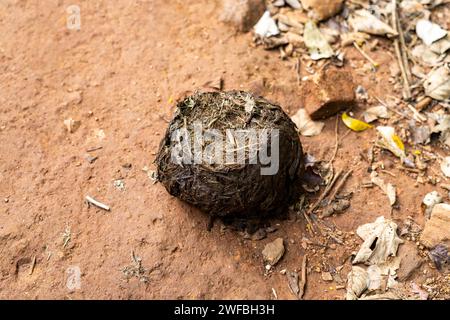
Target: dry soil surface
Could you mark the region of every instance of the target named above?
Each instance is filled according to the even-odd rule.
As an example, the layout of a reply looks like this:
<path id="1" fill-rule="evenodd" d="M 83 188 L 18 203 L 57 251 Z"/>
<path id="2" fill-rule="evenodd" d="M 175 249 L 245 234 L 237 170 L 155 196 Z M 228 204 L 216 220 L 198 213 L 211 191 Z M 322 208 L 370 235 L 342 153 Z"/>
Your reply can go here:
<path id="1" fill-rule="evenodd" d="M 221 77 L 226 90 L 237 89 L 250 90 L 278 103 L 292 116 L 299 107 L 300 93 L 294 61 L 281 61 L 277 53 L 253 47 L 251 34 L 236 33 L 232 28 L 219 22 L 220 0 L 76 1 L 81 9 L 81 30 L 68 30 L 66 26 L 66 9 L 73 1 L 56 0 L 46 1 L 4 0 L 0 4 L 0 298 L 53 299 L 113 298 L 126 299 L 184 298 L 217 299 L 272 299 L 274 289 L 280 299 L 294 299 L 282 270 L 300 270 L 303 255 L 309 255 L 306 299 L 343 299 L 345 282 L 350 265 L 347 259 L 360 242 L 355 235 L 348 234 L 348 245 L 302 246 L 306 238 L 315 241 L 307 231 L 303 217 L 269 221 L 279 229 L 261 241 L 246 240 L 238 231 L 224 228 L 218 221 L 209 233 L 206 229 L 208 218 L 194 208 L 170 196 L 162 186 L 153 182 L 143 168 L 154 170 L 153 161 L 177 98 Z M 401 224 L 408 215 L 423 227 L 424 220 L 420 205 L 423 196 L 436 188 L 430 185 L 417 185 L 414 179 L 394 167 L 383 178 L 394 183 L 398 190 L 398 208 L 391 211 L 387 198 L 379 189 L 363 189 L 360 182 L 369 178 L 368 165 L 361 157 L 372 145 L 376 135 L 373 129 L 360 133 L 348 133 L 339 148 L 335 164 L 337 168 L 355 168 L 343 191 L 353 193 L 350 207 L 344 214 L 325 219 L 344 232 L 354 232 L 359 225 L 373 221 L 381 214 Z M 376 73 L 364 74 L 353 71 L 367 62 L 353 48 L 347 48 L 347 70 L 372 93 L 384 96 L 390 94 L 398 96 L 386 81 L 393 56 L 382 49 L 374 54 L 382 66 Z M 335 117 L 327 120 L 323 134 L 313 138 L 301 138 L 305 150 L 319 159 L 330 160 L 335 144 Z M 271 273 L 266 274 L 261 253 L 264 245 L 278 237 L 285 239 L 286 253 Z M 320 273 L 344 264 L 341 283 L 323 281 Z M 67 287 L 68 269 L 78 267 L 81 271 L 80 289 Z M 110 212 L 86 206 L 85 195 L 90 195 L 112 207 Z M 381 153 L 377 159 L 389 163 L 397 161 L 390 153 Z M 63 121 L 70 118 L 76 121 L 72 134 L 67 131 Z M 141 273 L 132 258 L 132 252 L 141 259 Z M 119 179 L 124 183 L 123 191 L 113 183 Z M 360 105 L 354 110 L 358 115 L 366 106 Z M 420 283 L 422 275 L 421 269 L 414 278 Z M 88 155 L 99 157 L 90 163 Z M 341 134 L 347 130 L 340 124 Z"/>

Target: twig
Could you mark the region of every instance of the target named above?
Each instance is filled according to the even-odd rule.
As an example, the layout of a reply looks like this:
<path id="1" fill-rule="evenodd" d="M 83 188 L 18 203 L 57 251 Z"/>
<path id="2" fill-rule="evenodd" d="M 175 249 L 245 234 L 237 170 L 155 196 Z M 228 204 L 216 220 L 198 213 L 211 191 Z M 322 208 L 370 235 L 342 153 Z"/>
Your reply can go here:
<path id="1" fill-rule="evenodd" d="M 353 168 L 346 173 L 337 185 L 334 191 L 331 195 L 330 197 L 330 201 L 333 201 L 335 197 L 339 191 L 343 186 L 350 175 L 352 174 L 353 170 Z"/>
<path id="2" fill-rule="evenodd" d="M 407 119 L 412 120 L 412 118 L 399 112 L 399 111 L 391 107 L 386 103 L 379 98 L 380 97 L 374 96 L 380 103 L 391 111 L 395 113 L 401 117 L 403 119 Z"/>
<path id="3" fill-rule="evenodd" d="M 394 38 L 394 46 L 397 57 L 398 63 L 401 70 L 402 75 L 404 84 L 404 98 L 408 101 L 411 97 L 411 91 L 407 73 L 406 68 L 403 62 L 403 59 L 401 51 L 400 43 L 398 38 Z M 392 0 L 392 27 L 398 34 L 397 13 L 397 0 Z"/>
<path id="4" fill-rule="evenodd" d="M 85 198 L 89 206 L 89 204 L 91 204 L 100 208 L 107 211 L 110 211 L 110 207 L 100 202 L 89 196 L 86 196 Z"/>
<path id="5" fill-rule="evenodd" d="M 339 117 L 337 114 L 336 118 L 335 127 L 335 145 L 334 152 L 332 157 L 328 163 L 332 164 L 334 160 L 337 155 L 339 142 L 338 139 L 338 131 L 339 121 Z"/>
<path id="6" fill-rule="evenodd" d="M 342 170 L 339 170 L 333 178 L 332 180 L 318 199 L 314 204 L 308 211 L 306 215 L 308 215 L 309 216 L 317 207 L 321 202 L 328 194 L 332 188 L 335 183 L 342 173 Z"/>
<path id="7" fill-rule="evenodd" d="M 427 97 L 422 98 L 419 102 L 417 102 L 416 106 L 416 110 L 420 112 L 421 111 L 425 109 L 432 101 L 432 98 L 425 96 Z"/>
<path id="8" fill-rule="evenodd" d="M 71 239 L 71 234 L 70 227 L 68 226 L 66 226 L 66 228 L 63 234 L 63 248 L 67 248 L 66 247 L 70 241 Z"/>
<path id="9" fill-rule="evenodd" d="M 413 112 L 415 120 L 417 120 L 421 122 L 423 122 L 427 121 L 427 117 L 419 113 L 412 105 L 408 104 L 407 103 L 407 107 Z"/>
<path id="10" fill-rule="evenodd" d="M 381 172 L 392 176 L 395 177 L 397 176 L 393 173 L 387 170 L 380 170 Z"/>
<path id="11" fill-rule="evenodd" d="M 29 273 L 29 275 L 32 275 L 33 272 L 36 264 L 36 256 L 34 256 L 32 262 Z"/>
<path id="12" fill-rule="evenodd" d="M 301 63 L 300 58 L 298 58 L 295 66 L 296 70 L 297 83 L 300 84 L 301 82 L 300 64 Z"/>
<path id="13" fill-rule="evenodd" d="M 398 169 L 410 172 L 417 173 L 417 174 L 421 173 L 421 171 L 417 169 L 409 168 L 400 166 L 396 168 L 398 168 Z"/>
<path id="14" fill-rule="evenodd" d="M 304 296 L 306 286 L 307 278 L 307 255 L 305 254 L 302 261 L 302 265 L 301 280 L 299 286 L 300 291 L 299 292 L 298 296 L 300 300 L 303 299 L 303 294 Z"/>
<path id="15" fill-rule="evenodd" d="M 278 301 L 278 296 L 275 289 L 273 287 L 272 289 L 272 293 L 276 301 L 277 299 Z"/>
<path id="16" fill-rule="evenodd" d="M 365 58 L 372 64 L 374 68 L 378 68 L 380 65 L 380 64 L 373 60 L 369 55 L 365 53 L 361 47 L 355 42 L 353 42 L 354 47 L 358 50 L 361 55 Z"/>
<path id="17" fill-rule="evenodd" d="M 396 13 L 397 27 L 397 31 L 399 35 L 400 43 L 402 54 L 402 59 L 405 69 L 407 78 L 410 84 L 412 80 L 411 73 L 409 65 L 408 54 L 407 47 L 405 41 L 404 34 L 398 14 L 397 10 Z"/>
<path id="18" fill-rule="evenodd" d="M 303 211 L 303 214 L 305 218 L 307 221 L 307 222 L 311 229 L 312 233 L 312 234 L 316 234 L 315 233 L 314 225 L 312 221 L 307 213 Z"/>
<path id="19" fill-rule="evenodd" d="M 102 146 L 97 146 L 99 147 L 94 147 L 86 150 L 86 152 L 91 152 L 96 151 L 102 149 Z"/>

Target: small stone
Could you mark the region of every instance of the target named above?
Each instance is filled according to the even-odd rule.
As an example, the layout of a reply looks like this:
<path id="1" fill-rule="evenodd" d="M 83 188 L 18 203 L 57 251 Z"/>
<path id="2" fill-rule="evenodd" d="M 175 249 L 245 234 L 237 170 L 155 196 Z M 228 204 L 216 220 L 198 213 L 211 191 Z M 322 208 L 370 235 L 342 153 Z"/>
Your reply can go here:
<path id="1" fill-rule="evenodd" d="M 321 274 L 322 280 L 327 281 L 333 281 L 333 278 L 330 272 L 322 272 Z"/>
<path id="2" fill-rule="evenodd" d="M 132 168 L 132 164 L 130 163 L 126 163 L 122 164 L 122 167 L 126 169 L 131 169 Z"/>
<path id="3" fill-rule="evenodd" d="M 428 248 L 432 248 L 440 244 L 450 245 L 450 204 L 442 203 L 435 205 L 431 213 L 430 219 L 426 223 L 423 232 L 420 238 L 421 243 Z"/>
<path id="4" fill-rule="evenodd" d="M 83 92 L 81 91 L 75 91 L 71 92 L 66 95 L 62 104 L 62 107 L 66 107 L 70 105 L 77 105 L 81 103 L 83 99 Z"/>
<path id="5" fill-rule="evenodd" d="M 412 243 L 406 242 L 404 245 L 400 246 L 398 252 L 398 256 L 401 260 L 399 269 L 397 272 L 398 279 L 401 281 L 405 281 L 409 279 L 413 274 L 416 270 L 420 268 L 423 262 L 419 255 L 419 251 L 418 251 L 416 246 Z"/>
<path id="6" fill-rule="evenodd" d="M 224 22 L 229 23 L 235 27 L 238 31 L 243 32 L 249 32 L 262 16 L 266 9 L 264 0 L 225 0 L 223 6 L 222 12 L 220 16 L 220 20 Z"/>
<path id="7" fill-rule="evenodd" d="M 448 248 L 444 245 L 441 244 L 437 246 L 432 250 L 430 250 L 429 255 L 430 258 L 433 262 L 438 270 L 442 272 L 444 265 L 449 265 L 450 267 L 450 256 L 448 250 Z"/>
<path id="8" fill-rule="evenodd" d="M 328 1 L 320 0 L 301 0 L 301 3 L 304 8 L 309 11 L 310 17 L 316 20 L 321 21 L 329 18 L 335 15 L 341 11 L 343 7 L 344 0 L 326 0 Z"/>
<path id="9" fill-rule="evenodd" d="M 275 240 L 267 244 L 262 252 L 264 260 L 272 266 L 276 264 L 281 258 L 283 255 L 285 251 L 283 240 L 282 238 L 278 238 Z"/>
<path id="10" fill-rule="evenodd" d="M 332 215 L 334 213 L 341 213 L 350 207 L 350 201 L 346 199 L 341 199 L 333 202 L 332 205 L 331 205 L 324 209 L 324 210 L 322 213 L 321 217 L 328 217 Z"/>
<path id="11" fill-rule="evenodd" d="M 303 105 L 312 119 L 315 120 L 329 117 L 351 106 L 355 103 L 355 85 L 351 73 L 333 67 L 329 67 L 315 75 L 306 82 L 302 92 L 303 100 Z"/>
<path id="12" fill-rule="evenodd" d="M 67 118 L 69 119 L 65 119 L 64 122 L 63 122 L 68 132 L 71 133 L 75 132 L 76 130 L 80 125 L 80 121 L 76 121 L 71 118 Z"/>
<path id="13" fill-rule="evenodd" d="M 92 164 L 93 163 L 98 159 L 98 157 L 89 155 L 86 155 L 85 158 L 88 162 Z"/>
<path id="14" fill-rule="evenodd" d="M 125 185 L 123 180 L 119 179 L 118 179 L 114 181 L 114 186 L 118 189 L 122 191 L 125 189 Z"/>

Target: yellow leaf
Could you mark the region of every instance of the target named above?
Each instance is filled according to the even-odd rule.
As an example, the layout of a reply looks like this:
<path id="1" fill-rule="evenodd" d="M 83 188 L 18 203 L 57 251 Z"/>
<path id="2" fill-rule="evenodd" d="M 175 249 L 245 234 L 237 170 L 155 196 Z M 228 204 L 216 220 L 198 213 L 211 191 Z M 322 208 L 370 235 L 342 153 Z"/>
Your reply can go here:
<path id="1" fill-rule="evenodd" d="M 345 125 L 349 128 L 354 131 L 363 131 L 367 129 L 372 128 L 373 126 L 367 123 L 353 118 L 347 115 L 348 114 L 344 112 L 342 115 L 342 119 Z"/>
<path id="2" fill-rule="evenodd" d="M 378 143 L 382 147 L 389 150 L 393 153 L 398 157 L 402 159 L 406 157 L 404 145 L 399 136 L 395 135 L 395 130 L 393 127 L 383 126 L 378 126 L 377 129 L 381 136 L 381 138 Z"/>
<path id="3" fill-rule="evenodd" d="M 404 145 L 400 138 L 401 137 L 396 136 L 398 135 L 393 135 L 392 138 L 394 142 L 400 149 L 404 151 L 405 150 Z"/>

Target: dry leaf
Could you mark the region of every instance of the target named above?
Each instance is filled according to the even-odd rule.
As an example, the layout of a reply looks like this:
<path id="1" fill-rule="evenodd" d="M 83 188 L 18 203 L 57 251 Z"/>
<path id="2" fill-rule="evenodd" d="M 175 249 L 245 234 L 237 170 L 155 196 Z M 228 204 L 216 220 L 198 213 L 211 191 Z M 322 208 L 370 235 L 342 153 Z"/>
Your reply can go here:
<path id="1" fill-rule="evenodd" d="M 285 0 L 286 3 L 291 7 L 295 9 L 301 9 L 301 6 L 298 0 Z"/>
<path id="2" fill-rule="evenodd" d="M 416 45 L 411 52 L 414 57 L 419 61 L 424 63 L 425 65 L 434 66 L 435 66 L 442 62 L 443 56 L 434 52 L 430 47 L 420 44 L 422 45 Z"/>
<path id="3" fill-rule="evenodd" d="M 436 204 L 442 203 L 442 197 L 437 191 L 433 191 L 427 194 L 426 194 L 422 202 L 426 207 L 425 214 L 426 218 L 430 218 L 432 210 Z"/>
<path id="4" fill-rule="evenodd" d="M 349 24 L 353 29 L 356 32 L 360 31 L 375 35 L 384 35 L 393 36 L 397 35 L 397 32 L 387 24 L 377 18 L 368 11 L 363 9 L 355 11 L 353 16 L 349 18 Z"/>
<path id="5" fill-rule="evenodd" d="M 364 120 L 368 123 L 372 122 L 378 119 L 389 119 L 390 115 L 388 109 L 384 106 L 376 106 L 374 107 L 368 108 L 363 114 Z"/>
<path id="6" fill-rule="evenodd" d="M 305 26 L 304 35 L 304 42 L 309 51 L 312 60 L 319 60 L 325 58 L 331 58 L 334 54 L 333 50 L 329 44 L 326 38 L 320 31 L 317 27 L 315 23 L 311 21 L 308 21 Z"/>
<path id="7" fill-rule="evenodd" d="M 365 263 L 371 265 L 385 263 L 390 255 L 395 256 L 399 245 L 404 242 L 397 236 L 397 226 L 392 220 L 386 220 L 382 215 L 373 223 L 368 223 L 357 228 L 357 233 L 364 241 L 352 263 L 354 264 L 359 263 Z"/>
<path id="8" fill-rule="evenodd" d="M 439 137 L 440 141 L 448 146 L 450 146 L 450 115 L 446 113 L 443 114 L 435 112 L 436 113 L 427 113 L 429 120 L 435 122 L 435 123 L 430 125 L 431 127 L 431 132 L 435 133 L 439 133 Z"/>
<path id="9" fill-rule="evenodd" d="M 342 119 L 345 125 L 352 130 L 357 132 L 366 130 L 367 129 L 372 128 L 373 126 L 369 124 L 359 120 L 353 118 L 347 115 L 348 114 L 344 112 L 342 115 Z"/>
<path id="10" fill-rule="evenodd" d="M 377 130 L 379 133 L 381 138 L 378 142 L 379 146 L 386 149 L 391 151 L 393 154 L 402 159 L 406 157 L 404 145 L 400 138 L 395 134 L 395 130 L 393 127 L 383 126 L 377 126 Z"/>
<path id="11" fill-rule="evenodd" d="M 429 21 L 424 19 L 422 19 L 417 22 L 416 27 L 416 32 L 418 36 L 425 44 L 429 46 L 430 45 L 434 42 L 440 39 L 441 39 L 447 35 L 447 32 L 440 27 L 440 26 Z"/>
<path id="12" fill-rule="evenodd" d="M 428 48 L 433 52 L 437 54 L 442 55 L 446 53 L 450 48 L 450 39 L 448 36 L 444 38 L 435 42 L 431 45 Z"/>
<path id="13" fill-rule="evenodd" d="M 393 185 L 389 183 L 385 183 L 384 180 L 378 177 L 376 172 L 374 170 L 371 174 L 371 181 L 376 185 L 381 188 L 384 193 L 388 196 L 390 205 L 394 205 L 396 201 L 396 189 Z"/>
<path id="14" fill-rule="evenodd" d="M 428 75 L 426 81 L 424 82 L 424 86 L 426 95 L 434 99 L 442 101 L 446 100 L 450 98 L 450 67 L 445 65 L 435 70 L 432 70 Z"/>
<path id="15" fill-rule="evenodd" d="M 441 169 L 445 176 L 450 178 L 450 156 L 447 156 L 449 157 L 445 157 L 441 162 L 441 166 L 440 164 Z"/>
<path id="16" fill-rule="evenodd" d="M 257 23 L 254 28 L 255 34 L 263 38 L 278 35 L 280 32 L 274 19 L 270 16 L 270 11 L 266 11 Z"/>
<path id="17" fill-rule="evenodd" d="M 353 266 L 351 271 L 347 277 L 348 281 L 347 282 L 347 289 L 346 300 L 357 300 L 361 295 L 368 288 L 369 282 L 368 275 L 365 269 L 361 267 L 357 266 Z"/>
<path id="18" fill-rule="evenodd" d="M 324 122 L 317 122 L 312 120 L 307 113 L 305 109 L 299 109 L 297 113 L 293 116 L 291 118 L 292 120 L 296 125 L 301 135 L 306 136 L 315 136 L 321 133 L 322 130 L 324 126 Z"/>
<path id="19" fill-rule="evenodd" d="M 418 144 L 428 144 L 430 141 L 431 131 L 429 126 L 427 125 L 416 125 L 416 121 L 412 119 L 409 122 L 409 130 L 412 142 L 417 145 Z"/>
<path id="20" fill-rule="evenodd" d="M 340 35 L 341 39 L 341 42 L 342 46 L 347 46 L 351 45 L 355 42 L 360 46 L 361 46 L 368 40 L 370 40 L 370 35 L 360 32 L 350 32 L 348 33 L 344 33 Z"/>

